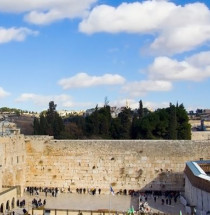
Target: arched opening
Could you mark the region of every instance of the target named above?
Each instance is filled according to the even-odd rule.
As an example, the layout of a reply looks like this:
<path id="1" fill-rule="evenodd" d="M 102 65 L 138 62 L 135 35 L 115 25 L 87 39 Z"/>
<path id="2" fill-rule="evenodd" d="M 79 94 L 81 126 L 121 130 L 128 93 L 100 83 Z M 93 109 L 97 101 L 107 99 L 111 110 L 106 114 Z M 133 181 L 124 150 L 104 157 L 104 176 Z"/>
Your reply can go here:
<path id="1" fill-rule="evenodd" d="M 19 208 L 20 203 L 18 199 L 17 201 L 17 204 L 16 204 Z"/>
<path id="2" fill-rule="evenodd" d="M 6 210 L 10 210 L 10 206 L 9 199 L 6 204 Z"/>
<path id="3" fill-rule="evenodd" d="M 4 204 L 2 203 L 0 208 L 0 212 L 3 213 L 4 213 Z"/>
<path id="4" fill-rule="evenodd" d="M 12 210 L 15 206 L 15 198 L 13 197 L 11 204 L 11 205 Z"/>

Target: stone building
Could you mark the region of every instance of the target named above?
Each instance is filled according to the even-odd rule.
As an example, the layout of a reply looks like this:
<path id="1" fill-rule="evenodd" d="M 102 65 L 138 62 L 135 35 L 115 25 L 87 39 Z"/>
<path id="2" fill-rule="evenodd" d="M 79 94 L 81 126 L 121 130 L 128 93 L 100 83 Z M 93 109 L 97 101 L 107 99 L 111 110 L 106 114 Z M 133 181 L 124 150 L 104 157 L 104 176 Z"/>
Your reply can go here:
<path id="1" fill-rule="evenodd" d="M 185 170 L 185 195 L 188 205 L 192 207 L 192 209 L 196 210 L 197 214 L 206 214 L 208 211 L 210 214 L 210 160 L 205 160 L 207 161 L 200 160 L 202 161 L 187 162 Z"/>

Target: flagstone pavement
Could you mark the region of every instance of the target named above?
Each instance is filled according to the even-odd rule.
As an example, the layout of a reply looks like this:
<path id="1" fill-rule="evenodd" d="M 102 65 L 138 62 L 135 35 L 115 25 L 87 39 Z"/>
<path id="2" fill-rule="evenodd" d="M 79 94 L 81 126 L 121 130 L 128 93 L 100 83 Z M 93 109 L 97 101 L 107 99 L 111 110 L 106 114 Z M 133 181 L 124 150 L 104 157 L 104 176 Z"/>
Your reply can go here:
<path id="1" fill-rule="evenodd" d="M 93 195 L 87 194 L 65 193 L 61 193 L 56 197 L 52 197 L 49 193 L 46 198 L 43 192 L 38 195 L 31 196 L 27 193 L 24 193 L 24 196 L 20 199 L 25 199 L 26 201 L 25 209 L 30 212 L 32 205 L 31 203 L 34 198 L 38 200 L 41 199 L 43 203 L 44 198 L 46 200 L 46 204 L 45 208 L 50 209 L 58 209 L 81 210 L 105 210 L 109 211 L 110 210 L 122 211 L 127 212 L 129 208 L 133 206 L 136 211 L 138 210 L 139 201 L 139 197 L 132 197 L 128 195 L 127 196 L 123 195 L 110 195 L 100 194 Z M 169 214 L 179 214 L 181 209 L 183 215 L 184 213 L 184 206 L 179 202 L 179 198 L 176 204 L 173 200 L 171 205 L 161 205 L 161 198 L 157 198 L 157 200 L 155 203 L 153 198 L 149 196 L 147 201 L 153 212 L 157 212 Z M 17 214 L 21 214 L 20 210 L 23 210 L 21 209 L 16 210 Z"/>

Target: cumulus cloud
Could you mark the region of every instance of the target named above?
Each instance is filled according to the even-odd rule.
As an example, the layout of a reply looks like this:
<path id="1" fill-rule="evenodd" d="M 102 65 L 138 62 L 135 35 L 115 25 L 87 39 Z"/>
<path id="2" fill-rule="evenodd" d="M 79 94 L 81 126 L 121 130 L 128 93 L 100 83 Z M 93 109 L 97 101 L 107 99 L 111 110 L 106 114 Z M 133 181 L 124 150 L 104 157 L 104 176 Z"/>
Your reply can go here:
<path id="1" fill-rule="evenodd" d="M 112 106 L 121 107 L 126 106 L 127 103 L 128 105 L 131 109 L 135 109 L 139 108 L 139 101 L 138 101 L 134 99 L 127 99 L 123 98 L 125 99 L 113 100 L 115 101 L 110 101 L 110 105 Z M 143 106 L 147 108 L 152 111 L 156 110 L 158 108 L 165 108 L 169 106 L 169 102 L 162 102 L 160 103 L 148 101 L 144 101 L 143 104 Z"/>
<path id="2" fill-rule="evenodd" d="M 156 57 L 153 62 L 145 71 L 147 75 L 147 80 L 144 80 L 132 82 L 126 82 L 122 87 L 122 91 L 126 93 L 132 98 L 143 96 L 150 92 L 154 92 L 169 91 L 173 88 L 173 82 L 178 81 L 192 81 L 196 82 L 204 80 L 210 77 L 210 50 L 205 52 L 201 52 L 192 56 L 188 57 L 181 61 L 164 56 Z"/>
<path id="3" fill-rule="evenodd" d="M 114 85 L 123 84 L 125 81 L 125 79 L 121 76 L 117 74 L 106 74 L 102 76 L 89 76 L 88 74 L 84 73 L 79 73 L 74 76 L 69 78 L 63 79 L 62 79 L 57 83 L 62 86 L 63 89 L 78 88 L 83 87 L 81 88 L 88 87 L 103 85 Z"/>
<path id="4" fill-rule="evenodd" d="M 172 89 L 172 83 L 168 81 L 160 80 L 141 80 L 143 81 L 130 82 L 124 85 L 122 88 L 123 91 L 129 94 L 130 97 L 138 97 L 143 96 L 148 93 L 150 92 L 163 91 L 168 91 Z"/>
<path id="5" fill-rule="evenodd" d="M 87 109 L 85 108 L 91 108 L 95 106 L 95 103 L 91 102 L 79 102 L 71 101 L 69 102 L 65 102 L 61 105 L 65 108 L 74 108 L 76 107 L 83 108 Z"/>
<path id="6" fill-rule="evenodd" d="M 71 96 L 65 94 L 57 95 L 40 95 L 32 93 L 22 93 L 16 100 L 16 102 L 22 103 L 23 102 L 30 102 L 34 103 L 37 106 L 46 108 L 47 107 L 48 107 L 50 101 L 54 101 L 59 107 L 59 109 L 66 108 L 85 107 L 92 107 L 96 104 L 94 104 L 90 102 L 75 102 Z"/>
<path id="7" fill-rule="evenodd" d="M 38 24 L 48 24 L 57 20 L 68 18 L 83 17 L 87 12 L 91 5 L 97 1 L 98 0 L 80 0 L 78 4 L 78 0 L 17 0 L 19 1 L 13 0 L 1 0 L 0 3 L 0 12 L 19 13 L 26 13 L 25 18 L 25 20 L 31 23 Z"/>
<path id="8" fill-rule="evenodd" d="M 116 8 L 108 5 L 102 5 L 95 7 L 85 19 L 80 23 L 79 28 L 80 31 L 88 34 L 99 32 L 116 33 L 122 32 L 154 35 L 155 39 L 149 46 L 150 51 L 165 54 L 170 54 L 179 53 L 193 49 L 200 45 L 204 44 L 210 40 L 210 11 L 206 5 L 202 3 L 193 3 L 182 6 L 175 5 L 174 3 L 167 1 L 148 0 L 148 1 L 129 3 L 123 3 Z"/>
<path id="9" fill-rule="evenodd" d="M 10 93 L 5 91 L 1 86 L 0 89 L 0 99 L 6 97 L 10 95 Z"/>
<path id="10" fill-rule="evenodd" d="M 63 94 L 59 95 L 46 95 L 48 96 L 41 95 L 30 93 L 22 93 L 16 100 L 16 102 L 32 102 L 36 105 L 43 106 L 48 106 L 49 102 L 50 101 L 54 101 L 55 103 L 59 103 L 63 104 L 64 103 L 69 102 L 73 99 L 68 95 Z"/>
<path id="11" fill-rule="evenodd" d="M 38 33 L 37 31 L 33 31 L 27 28 L 8 28 L 8 29 L 0 27 L 0 43 L 6 43 L 12 41 L 21 41 L 25 40 L 25 38 L 29 35 L 37 35 Z"/>
<path id="12" fill-rule="evenodd" d="M 154 80 L 177 81 L 187 80 L 192 81 L 201 81 L 205 79 L 210 77 L 210 54 L 209 50 L 208 52 L 202 52 L 198 54 L 196 54 L 182 61 L 178 61 L 167 57 L 156 57 L 153 63 L 148 69 L 148 71 L 149 79 Z"/>
<path id="13" fill-rule="evenodd" d="M 175 4 L 167 2 L 147 1 L 141 2 L 143 3 L 138 2 L 130 3 L 123 3 L 116 8 L 111 6 L 105 5 L 101 5 L 96 7 L 90 12 L 89 16 L 80 23 L 79 28 L 82 32 L 90 34 L 103 31 L 103 32 L 114 33 L 122 32 L 135 33 L 141 33 L 154 32 L 160 29 L 160 26 L 174 8 Z"/>

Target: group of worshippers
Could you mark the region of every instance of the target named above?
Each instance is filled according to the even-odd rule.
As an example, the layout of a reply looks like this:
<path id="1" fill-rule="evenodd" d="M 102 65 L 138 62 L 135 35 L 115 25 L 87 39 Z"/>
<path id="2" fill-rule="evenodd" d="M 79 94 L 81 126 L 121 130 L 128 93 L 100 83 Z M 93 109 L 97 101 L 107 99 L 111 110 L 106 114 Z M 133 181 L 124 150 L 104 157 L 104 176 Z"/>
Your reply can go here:
<path id="1" fill-rule="evenodd" d="M 32 206 L 36 208 L 38 208 L 46 205 L 46 199 L 43 200 L 43 203 L 41 199 L 38 200 L 34 198 L 32 201 Z"/>
<path id="2" fill-rule="evenodd" d="M 59 192 L 59 188 L 55 187 L 56 188 L 50 188 L 44 187 L 46 188 L 38 187 L 27 187 L 25 191 L 30 193 L 30 195 L 39 195 L 40 192 L 44 192 L 46 197 L 47 197 L 48 193 L 50 193 L 53 197 L 57 197 L 57 196 Z M 61 191 L 62 193 L 62 190 Z"/>
<path id="3" fill-rule="evenodd" d="M 88 195 L 89 194 L 94 195 L 97 193 L 97 189 L 95 188 L 85 190 L 87 189 L 85 188 L 77 188 L 76 191 L 78 194 L 85 194 L 87 190 Z M 98 194 L 101 194 L 101 190 L 99 187 L 98 192 Z"/>
<path id="4" fill-rule="evenodd" d="M 23 201 L 18 201 L 17 204 L 17 206 L 22 207 L 20 208 L 25 207 L 26 201 L 25 203 L 25 199 L 21 200 Z"/>

